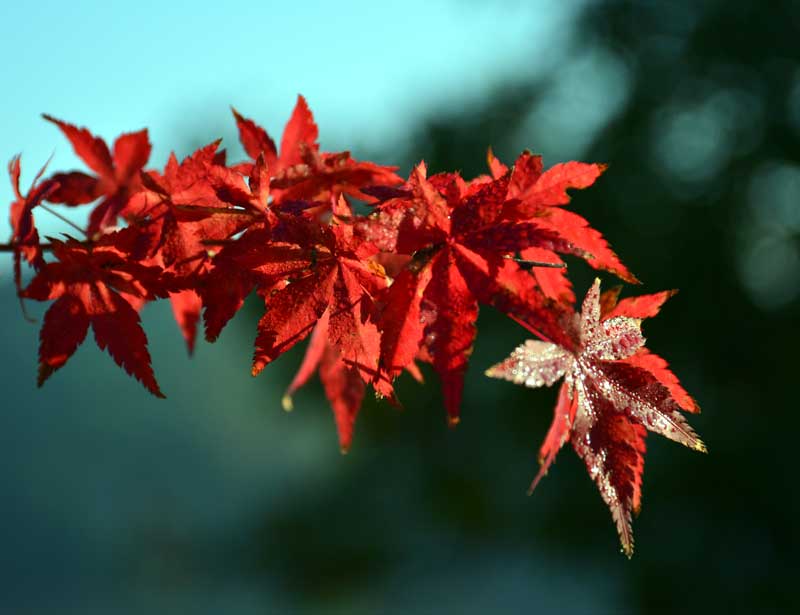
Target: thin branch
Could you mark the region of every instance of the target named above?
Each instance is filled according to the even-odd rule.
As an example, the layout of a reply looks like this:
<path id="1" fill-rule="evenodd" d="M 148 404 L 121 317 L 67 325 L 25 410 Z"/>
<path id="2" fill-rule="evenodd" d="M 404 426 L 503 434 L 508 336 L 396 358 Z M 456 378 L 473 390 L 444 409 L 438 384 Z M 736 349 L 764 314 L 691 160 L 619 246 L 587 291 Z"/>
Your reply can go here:
<path id="1" fill-rule="evenodd" d="M 13 252 L 24 247 L 29 247 L 29 244 L 3 243 L 5 244 L 0 244 L 0 253 L 9 252 Z M 43 243 L 38 246 L 43 252 L 51 252 L 54 248 L 54 244 Z M 88 246 L 94 245 L 95 242 L 88 240 L 79 242 L 81 245 Z"/>
<path id="2" fill-rule="evenodd" d="M 39 207 L 54 216 L 58 218 L 70 226 L 78 231 L 85 236 L 87 236 L 86 231 L 75 223 L 56 211 L 43 204 L 40 204 Z"/>
<path id="3" fill-rule="evenodd" d="M 7 243 L 3 244 L 0 244 L 0 253 L 7 252 L 13 252 L 23 247 L 17 244 L 11 243 Z M 49 244 L 40 244 L 40 248 L 44 251 L 49 251 L 53 247 Z"/>

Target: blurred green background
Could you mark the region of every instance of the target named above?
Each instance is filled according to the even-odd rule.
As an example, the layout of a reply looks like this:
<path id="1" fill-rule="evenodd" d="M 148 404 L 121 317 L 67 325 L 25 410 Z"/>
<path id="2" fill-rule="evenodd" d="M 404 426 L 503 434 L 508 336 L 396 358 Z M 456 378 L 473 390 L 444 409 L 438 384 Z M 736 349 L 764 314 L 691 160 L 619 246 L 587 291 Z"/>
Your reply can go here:
<path id="1" fill-rule="evenodd" d="M 601 230 L 645 286 L 624 292 L 682 290 L 645 329 L 651 348 L 665 357 L 704 410 L 691 421 L 711 449 L 706 457 L 656 437 L 649 437 L 642 513 L 634 526 L 638 550 L 630 563 L 620 552 L 612 521 L 580 461 L 566 448 L 533 497 L 525 497 L 556 394 L 483 378 L 482 371 L 526 338 L 523 329 L 483 309 L 459 428 L 448 431 L 434 373 L 423 387 L 404 377 L 398 388 L 405 410 L 367 400 L 348 457 L 339 455 L 332 418 L 317 382 L 297 394 L 291 415 L 280 410 L 280 397 L 303 353 L 297 347 L 255 380 L 248 375 L 258 304 L 251 301 L 214 346 L 202 343 L 189 361 L 167 305 L 146 306 L 143 315 L 157 376 L 169 400 L 155 400 L 88 342 L 42 390 L 35 390 L 37 330 L 22 319 L 3 261 L 0 457 L 0 610 L 13 613 L 510 612 L 797 612 L 798 518 L 796 407 L 800 247 L 800 5 L 796 1 L 454 3 L 261 5 L 235 13 L 200 2 L 189 13 L 177 6 L 77 4 L 68 11 L 54 4 L 0 8 L 0 46 L 6 59 L 2 156 L 22 150 L 27 180 L 56 145 L 55 169 L 77 164 L 60 135 L 35 117 L 42 110 L 91 127 L 106 138 L 148 124 L 153 130 L 155 165 L 222 135 L 235 159 L 242 155 L 226 105 L 233 104 L 278 134 L 298 91 L 306 94 L 319 119 L 324 149 L 351 147 L 356 156 L 409 167 L 423 157 L 434 171 L 461 169 L 468 176 L 483 172 L 487 145 L 508 162 L 526 147 L 543 154 L 548 164 L 570 159 L 608 162 L 611 167 L 594 188 L 574 196 L 573 207 Z M 580 295 L 595 274 L 573 260 L 570 269 Z"/>

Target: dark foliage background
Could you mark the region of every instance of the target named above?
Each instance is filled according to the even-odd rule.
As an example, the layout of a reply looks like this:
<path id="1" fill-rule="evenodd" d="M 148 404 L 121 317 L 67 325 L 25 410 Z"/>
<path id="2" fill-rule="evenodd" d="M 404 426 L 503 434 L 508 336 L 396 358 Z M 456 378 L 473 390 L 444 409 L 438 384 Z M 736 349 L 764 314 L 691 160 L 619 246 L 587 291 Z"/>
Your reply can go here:
<path id="1" fill-rule="evenodd" d="M 575 196 L 573 206 L 605 234 L 648 291 L 679 287 L 681 292 L 645 330 L 651 348 L 665 357 L 704 409 L 692 422 L 711 450 L 705 457 L 654 437 L 648 439 L 643 515 L 634 523 L 638 549 L 631 563 L 619 553 L 613 523 L 580 462 L 567 448 L 532 498 L 524 497 L 551 414 L 555 391 L 533 391 L 482 378 L 482 372 L 525 338 L 523 330 L 487 309 L 481 313 L 461 426 L 447 430 L 435 375 L 422 388 L 408 378 L 399 385 L 404 412 L 369 399 L 361 414 L 351 455 L 339 457 L 333 425 L 317 383 L 297 395 L 293 415 L 280 412 L 279 397 L 303 351 L 296 349 L 254 382 L 248 379 L 249 346 L 259 306 L 251 303 L 215 346 L 204 345 L 188 365 L 164 305 L 146 308 L 146 321 L 155 367 L 171 399 L 165 404 L 148 399 L 95 350 L 85 349 L 40 393 L 33 390 L 36 330 L 23 324 L 8 286 L 4 286 L 2 344 L 5 349 L 0 457 L 0 573 L 3 602 L 10 612 L 261 612 L 266 609 L 323 612 L 677 612 L 790 612 L 797 607 L 798 491 L 796 486 L 798 302 L 800 291 L 800 87 L 800 5 L 794 2 L 598 2 L 585 5 L 563 62 L 533 79 L 497 83 L 487 98 L 437 112 L 410 130 L 412 149 L 401 155 L 404 171 L 422 157 L 433 171 L 460 169 L 469 176 L 482 172 L 487 145 L 508 162 L 525 146 L 545 154 L 549 164 L 572 157 L 611 164 L 595 188 Z M 595 275 L 576 261 L 570 265 L 580 295 Z M 386 151 L 356 151 L 357 155 L 395 163 L 399 153 L 388 144 Z"/>

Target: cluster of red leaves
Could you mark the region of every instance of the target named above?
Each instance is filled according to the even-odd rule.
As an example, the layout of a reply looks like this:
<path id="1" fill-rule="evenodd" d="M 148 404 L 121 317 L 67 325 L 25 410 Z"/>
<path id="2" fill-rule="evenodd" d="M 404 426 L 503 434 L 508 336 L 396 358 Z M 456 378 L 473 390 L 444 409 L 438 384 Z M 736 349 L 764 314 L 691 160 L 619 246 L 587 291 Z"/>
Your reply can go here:
<path id="1" fill-rule="evenodd" d="M 561 256 L 573 255 L 628 282 L 637 281 L 588 221 L 566 208 L 570 200 L 567 190 L 590 187 L 605 169 L 604 165 L 569 162 L 544 170 L 541 157 L 524 152 L 509 169 L 489 152 L 487 174 L 468 180 L 453 172 L 430 175 L 422 162 L 403 180 L 393 168 L 353 159 L 349 152 L 323 153 L 318 144 L 318 129 L 304 99 L 300 96 L 278 148 L 262 127 L 233 111 L 248 161 L 229 165 L 217 140 L 179 162 L 173 154 L 162 171 L 146 168 L 151 148 L 146 130 L 120 136 L 111 147 L 88 131 L 48 116 L 95 175 L 74 171 L 41 179 L 42 169 L 27 196 L 19 191 L 20 162 L 16 157 L 8 167 L 17 198 L 11 206 L 12 246 L 19 297 L 51 302 L 40 333 L 39 385 L 69 360 L 92 326 L 97 345 L 156 396 L 163 396 L 154 375 L 138 313 L 144 302 L 167 297 L 191 353 L 202 313 L 206 339 L 213 342 L 254 290 L 264 301 L 265 311 L 258 324 L 252 367 L 253 375 L 304 338 L 310 338 L 305 358 L 282 403 L 290 410 L 292 394 L 317 371 L 333 410 L 341 448 L 350 447 L 355 420 L 368 387 L 397 405 L 393 382 L 404 369 L 420 379 L 416 361 L 429 362 L 441 380 L 448 422 L 457 424 L 479 306 L 489 305 L 517 321 L 542 340 L 529 342 L 487 373 L 530 386 L 550 385 L 563 376 L 553 424 L 541 451 L 542 477 L 567 439 L 585 461 L 615 519 L 625 551 L 631 553 L 630 513 L 638 510 L 646 428 L 700 450 L 703 446 L 677 411 L 698 409 L 661 359 L 644 350 L 639 321 L 655 314 L 669 293 L 617 301 L 617 294 L 590 289 L 580 314 L 572 308 L 575 299 Z M 40 242 L 33 211 L 45 201 L 72 206 L 94 203 L 83 238 Z M 36 270 L 32 282 L 22 289 L 19 270 L 22 258 Z M 370 209 L 366 215 L 357 214 L 357 200 Z"/>

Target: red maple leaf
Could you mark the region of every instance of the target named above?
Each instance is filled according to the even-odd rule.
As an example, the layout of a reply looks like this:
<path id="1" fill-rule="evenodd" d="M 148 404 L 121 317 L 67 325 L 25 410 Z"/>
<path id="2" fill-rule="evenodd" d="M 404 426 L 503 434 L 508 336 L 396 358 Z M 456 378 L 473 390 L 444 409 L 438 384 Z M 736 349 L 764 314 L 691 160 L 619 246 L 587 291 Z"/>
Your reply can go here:
<path id="1" fill-rule="evenodd" d="M 260 322 L 252 373 L 257 374 L 269 360 L 307 335 L 312 327 L 315 332 L 304 362 L 287 395 L 303 384 L 318 365 L 320 377 L 334 413 L 341 448 L 345 453 L 351 444 L 354 423 L 363 399 L 366 384 L 371 384 L 379 395 L 393 397 L 392 388 L 379 372 L 380 339 L 372 296 L 376 285 L 385 282 L 373 271 L 340 257 L 337 262 L 321 266 L 317 272 L 283 290 L 266 300 L 267 311 Z M 287 308 L 296 312 L 295 321 L 290 324 L 286 322 Z"/>
<path id="2" fill-rule="evenodd" d="M 581 189 L 591 186 L 606 169 L 606 165 L 571 161 L 558 164 L 544 171 L 541 156 L 526 153 L 518 158 L 512 170 L 504 213 L 507 218 L 522 221 L 535 221 L 537 225 L 553 231 L 585 255 L 587 263 L 594 268 L 610 271 L 625 281 L 638 284 L 636 277 L 624 266 L 599 232 L 593 229 L 584 218 L 564 208 L 571 201 L 567 189 Z M 534 259 L 541 255 L 534 252 L 526 254 L 522 257 Z"/>
<path id="3" fill-rule="evenodd" d="M 588 186 L 602 171 L 603 166 L 569 163 L 542 174 L 540 158 L 523 154 L 513 169 L 493 180 L 487 176 L 466 184 L 457 174 L 440 174 L 428 178 L 424 163 L 413 171 L 403 192 L 382 203 L 374 214 L 356 224 L 363 238 L 381 249 L 414 255 L 406 270 L 397 277 L 387 293 L 383 322 L 382 365 L 390 376 L 396 375 L 413 360 L 422 344 L 442 381 L 449 422 L 458 423 L 463 382 L 474 338 L 479 303 L 489 304 L 534 328 L 556 318 L 559 308 L 548 297 L 562 301 L 572 296 L 570 288 L 544 277 L 554 290 L 546 293 L 533 277 L 508 258 L 520 252 L 536 255 L 538 262 L 560 264 L 556 252 L 580 255 L 599 267 L 608 268 L 630 279 L 632 277 L 606 246 L 599 259 L 572 241 L 583 238 L 562 236 L 559 226 L 547 223 L 547 209 L 557 209 L 568 200 L 566 188 Z M 423 302 L 428 305 L 426 323 L 420 317 Z M 523 204 L 534 214 L 522 217 Z M 557 327 L 547 327 L 558 335 Z"/>
<path id="4" fill-rule="evenodd" d="M 122 213 L 140 229 L 140 248 L 147 257 L 146 263 L 164 267 L 177 275 L 188 279 L 207 269 L 210 251 L 215 242 L 222 242 L 259 220 L 264 211 L 270 185 L 261 178 L 263 165 L 254 165 L 249 187 L 239 174 L 221 165 L 218 140 L 192 153 L 179 163 L 172 153 L 162 174 L 152 171 L 142 174 L 143 188 L 131 198 Z M 170 296 L 175 318 L 185 338 L 189 352 L 193 351 L 202 302 L 196 288 L 188 288 Z"/>
<path id="5" fill-rule="evenodd" d="M 307 382 L 314 372 L 318 371 L 324 391 L 333 411 L 341 452 L 346 453 L 351 446 L 355 421 L 360 410 L 366 390 L 366 384 L 357 368 L 345 362 L 337 348 L 328 341 L 330 310 L 325 310 L 314 328 L 302 363 L 282 400 L 282 404 L 285 410 L 289 411 L 293 409 L 292 395 Z"/>
<path id="6" fill-rule="evenodd" d="M 318 128 L 304 97 L 299 95 L 293 112 L 284 129 L 279 155 L 274 142 L 264 129 L 251 120 L 240 115 L 236 110 L 232 109 L 239 131 L 240 140 L 246 152 L 253 161 L 257 160 L 260 155 L 264 156 L 266 164 L 273 175 L 277 174 L 294 165 L 302 163 L 302 149 L 307 148 L 318 149 Z"/>
<path id="7" fill-rule="evenodd" d="M 385 288 L 387 280 L 382 267 L 368 257 L 376 250 L 354 236 L 347 205 L 341 196 L 332 208 L 335 215 L 332 224 L 320 222 L 316 215 L 307 211 L 272 210 L 268 223 L 248 230 L 243 236 L 224 248 L 214 257 L 212 270 L 202 278 L 200 289 L 205 308 L 206 336 L 213 341 L 254 288 L 264 298 L 266 311 L 260 322 L 252 371 L 255 376 L 270 362 L 311 333 L 311 338 L 303 364 L 284 398 L 284 408 L 292 408 L 291 395 L 318 371 L 335 416 L 342 450 L 346 452 L 352 440 L 353 427 L 368 383 L 381 395 L 393 398 L 392 386 L 379 369 L 379 332 L 375 324 L 377 313 L 375 300 Z"/>
<path id="8" fill-rule="evenodd" d="M 265 130 L 233 109 L 243 147 L 249 156 L 255 161 L 262 154 L 272 177 L 273 197 L 276 203 L 304 200 L 321 202 L 326 208 L 342 194 L 347 194 L 369 202 L 375 201 L 373 197 L 361 189 L 370 186 L 392 186 L 401 184 L 403 180 L 395 174 L 397 167 L 388 167 L 365 161 L 358 161 L 352 158 L 349 152 L 329 153 L 320 152 L 317 126 L 305 100 L 302 96 L 298 96 L 297 104 L 284 130 L 279 155 L 274 143 Z"/>
<path id="9" fill-rule="evenodd" d="M 126 205 L 130 196 L 137 191 L 140 185 L 140 172 L 148 161 L 151 150 L 147 130 L 123 134 L 114 141 L 112 153 L 103 139 L 93 135 L 85 128 L 80 128 L 45 114 L 43 118 L 57 125 L 71 143 L 75 152 L 96 175 L 91 175 L 77 171 L 55 174 L 52 179 L 58 182 L 59 188 L 47 198 L 52 202 L 76 205 L 90 203 L 101 197 L 100 203 L 94 208 L 89 217 L 88 235 L 92 236 L 103 230 L 116 225 L 117 217 Z"/>
<path id="10" fill-rule="evenodd" d="M 143 189 L 125 207 L 125 216 L 151 236 L 150 254 L 160 253 L 166 267 L 174 268 L 178 273 L 189 273 L 198 267 L 198 260 L 206 257 L 208 242 L 223 241 L 255 222 L 264 210 L 255 204 L 257 197 L 252 194 L 242 178 L 218 163 L 218 140 L 199 149 L 179 163 L 172 153 L 162 174 L 152 171 L 142 174 Z M 246 196 L 248 208 L 240 199 L 234 208 L 230 200 L 230 192 L 234 188 Z M 239 183 L 235 184 L 229 173 L 238 178 Z"/>
<path id="11" fill-rule="evenodd" d="M 315 242 L 304 249 L 308 263 L 302 271 L 281 278 L 277 283 L 261 289 L 265 299 L 266 312 L 259 323 L 252 372 L 256 375 L 270 362 L 308 335 L 323 315 L 328 311 L 327 340 L 338 352 L 344 362 L 357 369 L 365 381 L 377 384 L 380 343 L 374 298 L 386 286 L 386 278 L 381 268 L 365 259 L 359 242 L 353 238 L 351 225 L 337 224 L 317 228 Z M 259 266 L 281 266 L 282 256 L 280 261 L 266 260 Z M 264 253 L 271 259 L 275 258 L 268 251 Z"/>
<path id="12" fill-rule="evenodd" d="M 270 202 L 270 181 L 263 152 L 250 168 L 249 186 L 245 187 L 234 176 L 238 172 L 228 169 L 216 174 L 214 184 L 218 196 L 233 205 L 249 206 L 262 215 L 251 220 L 251 224 L 239 238 L 224 245 L 213 257 L 211 269 L 199 279 L 198 290 L 203 300 L 206 340 L 215 341 L 222 329 L 241 307 L 246 297 L 257 287 L 263 292 L 308 268 L 314 259 L 314 244 L 325 226 L 316 216 L 313 208 L 300 203 L 295 208 Z"/>
<path id="13" fill-rule="evenodd" d="M 213 341 L 254 288 L 264 298 L 266 310 L 259 323 L 252 372 L 255 376 L 269 363 L 309 335 L 314 328 L 319 332 L 298 377 L 295 388 L 308 379 L 318 365 L 342 430 L 343 406 L 350 408 L 350 432 L 341 431 L 343 449 L 348 446 L 353 421 L 359 405 L 353 392 L 359 386 L 350 382 L 357 376 L 363 384 L 370 383 L 380 395 L 392 396 L 392 388 L 380 372 L 378 362 L 380 346 L 375 299 L 387 285 L 383 268 L 368 258 L 375 250 L 354 236 L 352 226 L 340 217 L 349 209 L 341 196 L 333 208 L 336 215 L 333 224 L 323 223 L 309 212 L 271 210 L 271 217 L 262 225 L 253 226 L 242 236 L 222 249 L 212 260 L 212 270 L 200 280 L 199 291 L 203 299 L 206 337 Z M 337 386 L 339 391 L 334 397 L 333 391 Z"/>
<path id="14" fill-rule="evenodd" d="M 44 265 L 20 296 L 41 301 L 55 300 L 45 315 L 40 337 L 38 385 L 42 385 L 49 376 L 64 365 L 84 339 L 91 324 L 98 347 L 108 351 L 115 361 L 157 397 L 163 397 L 153 373 L 145 334 L 141 327 L 138 313 L 126 298 L 149 299 L 167 294 L 159 268 L 142 266 L 128 257 L 135 230 L 127 229 L 103 236 L 97 243 L 83 243 L 73 239 L 65 241 L 51 240 L 52 252 L 58 260 Z"/>
<path id="15" fill-rule="evenodd" d="M 226 245 L 213 257 L 210 270 L 200 278 L 197 289 L 203 301 L 206 340 L 212 342 L 216 340 L 227 323 L 242 306 L 246 297 L 257 287 L 269 290 L 292 276 L 304 275 L 313 262 L 312 252 L 289 242 L 274 241 L 272 229 L 268 226 L 253 226 L 236 241 Z"/>
<path id="16" fill-rule="evenodd" d="M 44 264 L 38 233 L 34 222 L 33 209 L 40 204 L 58 189 L 58 183 L 54 180 L 39 181 L 46 169 L 47 163 L 42 167 L 35 177 L 27 194 L 22 196 L 19 185 L 21 170 L 20 156 L 16 156 L 9 162 L 8 169 L 15 198 L 10 207 L 10 220 L 12 228 L 12 240 L 14 259 L 14 278 L 18 291 L 21 285 L 21 258 L 24 257 L 27 262 L 38 269 Z"/>
<path id="17" fill-rule="evenodd" d="M 661 293 L 623 300 L 616 304 L 614 295 L 602 302 L 597 279 L 584 298 L 581 312 L 564 321 L 564 327 L 574 341 L 569 347 L 531 339 L 513 351 L 509 358 L 487 370 L 486 375 L 531 387 L 550 386 L 563 377 L 552 424 L 540 452 L 541 469 L 531 485 L 531 491 L 546 473 L 561 446 L 568 440 L 586 465 L 614 519 L 624 552 L 630 557 L 633 551 L 631 513 L 639 513 L 646 432 L 650 430 L 698 451 L 706 452 L 705 446 L 682 416 L 679 411 L 697 412 L 699 408 L 678 382 L 662 359 L 646 351 L 640 327 L 641 319 L 655 315 L 670 293 Z M 609 313 L 602 315 L 603 303 Z"/>

